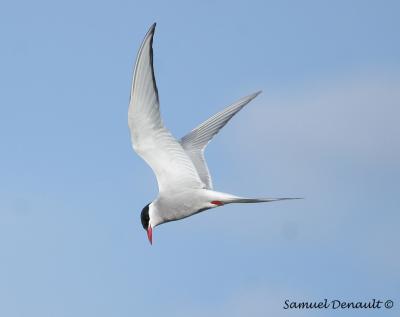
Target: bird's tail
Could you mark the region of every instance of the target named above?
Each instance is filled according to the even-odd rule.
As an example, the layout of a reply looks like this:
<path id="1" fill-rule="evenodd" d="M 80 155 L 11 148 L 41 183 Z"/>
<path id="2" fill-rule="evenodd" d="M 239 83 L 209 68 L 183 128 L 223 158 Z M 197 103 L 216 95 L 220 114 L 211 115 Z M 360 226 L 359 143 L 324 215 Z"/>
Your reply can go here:
<path id="1" fill-rule="evenodd" d="M 249 198 L 235 197 L 228 200 L 227 203 L 256 203 L 269 202 L 285 200 L 304 199 L 302 198 Z"/>
<path id="2" fill-rule="evenodd" d="M 288 197 L 282 198 L 250 198 L 242 197 L 230 194 L 214 191 L 210 190 L 206 190 L 207 195 L 207 199 L 211 199 L 209 200 L 215 205 L 220 205 L 234 203 L 255 203 L 270 202 L 277 201 L 286 200 L 303 199 L 301 198 L 286 198 Z M 221 203 L 216 203 L 219 202 Z"/>

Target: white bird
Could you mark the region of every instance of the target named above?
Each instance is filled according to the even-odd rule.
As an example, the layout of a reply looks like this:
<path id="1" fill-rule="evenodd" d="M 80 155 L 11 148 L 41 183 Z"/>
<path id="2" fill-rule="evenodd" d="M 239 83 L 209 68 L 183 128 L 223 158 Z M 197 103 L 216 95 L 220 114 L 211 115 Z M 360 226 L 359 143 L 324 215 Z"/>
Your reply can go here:
<path id="1" fill-rule="evenodd" d="M 144 207 L 141 213 L 141 220 L 143 227 L 147 232 L 148 238 L 152 245 L 152 228 L 164 223 L 185 218 L 205 210 L 232 203 L 254 203 L 293 199 L 299 198 L 245 198 L 213 190 L 211 177 L 204 156 L 204 151 L 207 145 L 218 132 L 233 116 L 261 92 L 260 91 L 243 98 L 211 117 L 179 140 L 175 139 L 170 132 L 164 125 L 160 116 L 158 92 L 154 75 L 152 42 L 156 24 L 154 23 L 147 33 L 140 47 L 135 65 L 128 114 L 128 121 L 133 149 L 143 158 L 152 169 L 156 176 L 159 190 L 159 194 L 155 200 Z"/>

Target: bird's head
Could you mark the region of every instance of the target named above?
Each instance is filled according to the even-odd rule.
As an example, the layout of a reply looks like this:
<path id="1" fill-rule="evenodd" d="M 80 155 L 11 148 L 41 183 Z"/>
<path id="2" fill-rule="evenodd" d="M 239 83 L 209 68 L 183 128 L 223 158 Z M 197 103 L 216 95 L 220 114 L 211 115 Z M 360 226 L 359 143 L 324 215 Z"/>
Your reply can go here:
<path id="1" fill-rule="evenodd" d="M 147 235 L 150 243 L 152 244 L 152 228 L 153 230 L 152 222 L 150 217 L 151 213 L 150 212 L 151 204 L 147 204 L 142 210 L 141 215 L 141 221 L 143 228 L 147 231 Z"/>

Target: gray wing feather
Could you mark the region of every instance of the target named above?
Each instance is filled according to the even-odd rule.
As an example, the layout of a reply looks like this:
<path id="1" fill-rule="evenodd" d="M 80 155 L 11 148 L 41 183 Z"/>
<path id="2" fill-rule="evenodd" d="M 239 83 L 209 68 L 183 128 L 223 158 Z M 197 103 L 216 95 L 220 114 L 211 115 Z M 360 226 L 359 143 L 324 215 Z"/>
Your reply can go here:
<path id="1" fill-rule="evenodd" d="M 170 190 L 180 190 L 183 188 L 202 188 L 205 186 L 202 182 L 193 163 L 180 144 L 165 127 L 161 119 L 158 92 L 154 75 L 152 42 L 155 29 L 154 23 L 144 38 L 136 60 L 131 92 L 131 97 L 128 112 L 128 122 L 131 134 L 132 145 L 134 149 L 150 166 L 153 170 L 156 176 L 160 192 L 164 192 Z"/>
<path id="2" fill-rule="evenodd" d="M 212 180 L 204 156 L 204 149 L 211 140 L 226 124 L 234 115 L 258 95 L 262 92 L 260 91 L 243 98 L 229 106 L 220 112 L 211 117 L 182 138 L 181 138 L 180 142 L 183 148 L 194 164 L 200 178 L 207 188 L 212 189 Z"/>

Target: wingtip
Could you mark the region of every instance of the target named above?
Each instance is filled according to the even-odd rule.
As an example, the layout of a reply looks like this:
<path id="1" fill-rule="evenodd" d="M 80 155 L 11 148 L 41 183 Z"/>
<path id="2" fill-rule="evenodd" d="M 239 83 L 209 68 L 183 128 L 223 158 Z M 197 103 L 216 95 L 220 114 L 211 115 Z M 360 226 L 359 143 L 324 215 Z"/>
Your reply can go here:
<path id="1" fill-rule="evenodd" d="M 158 23 L 154 22 L 149 29 L 147 33 L 146 38 L 149 36 L 153 36 L 155 31 L 156 25 Z"/>
<path id="2" fill-rule="evenodd" d="M 262 90 L 260 90 L 250 95 L 249 97 L 252 99 L 256 98 L 258 95 L 262 93 Z"/>

